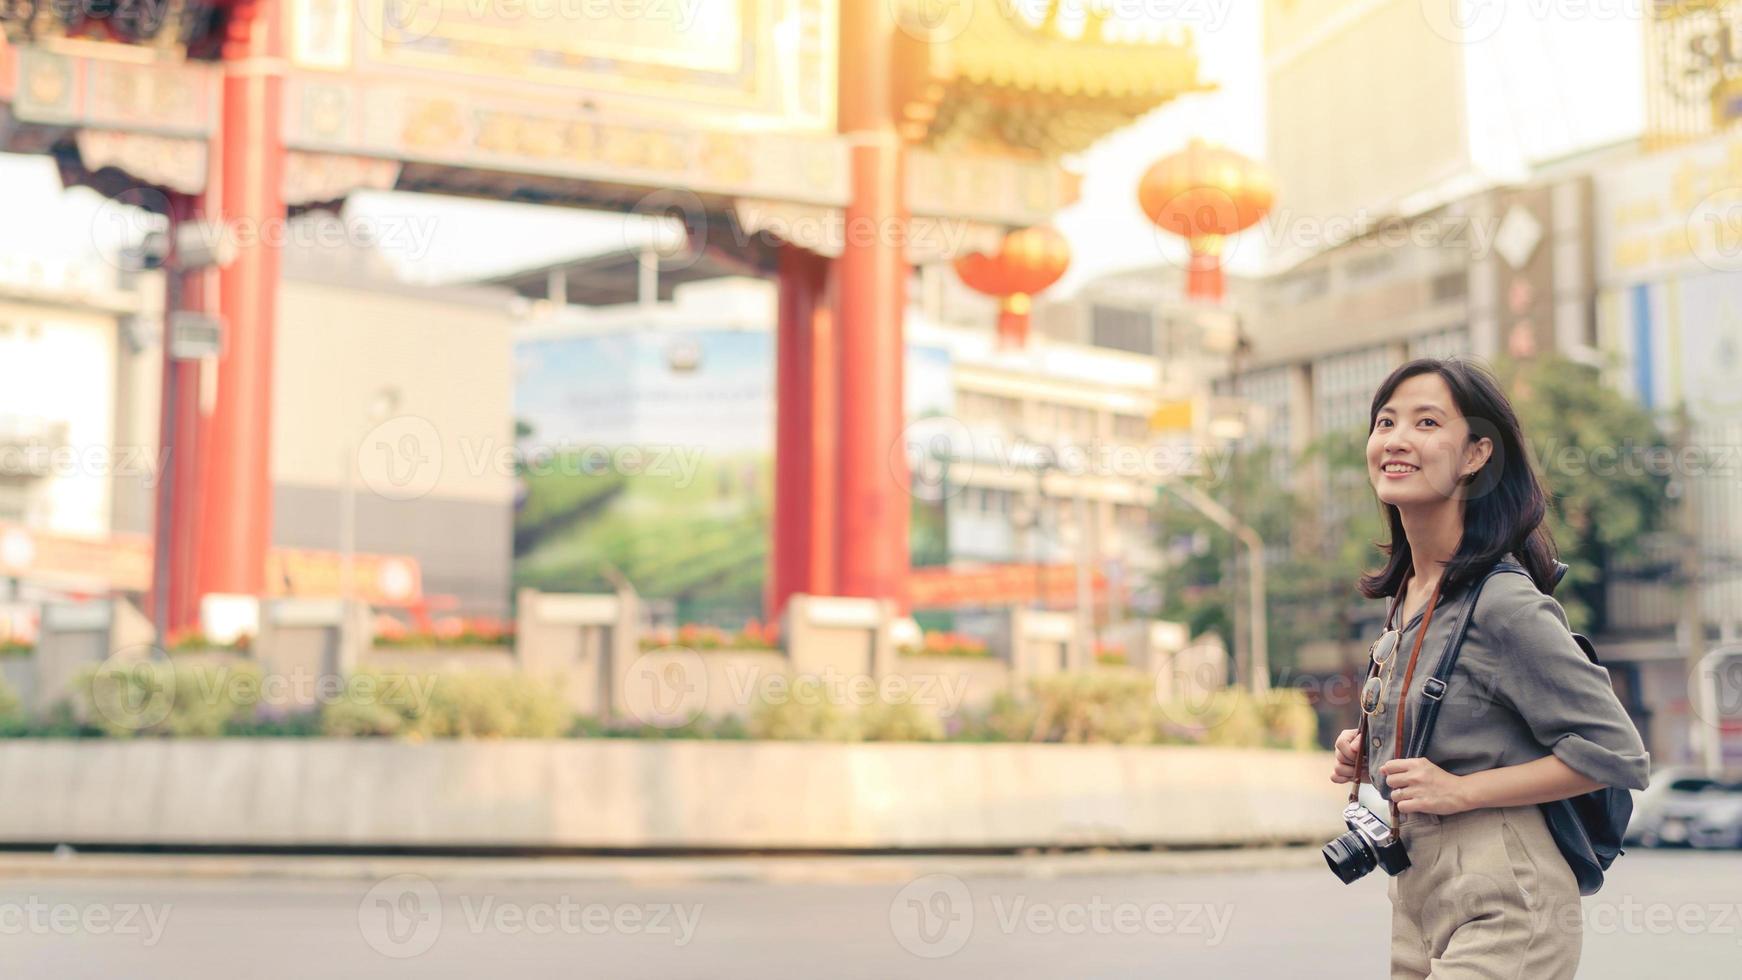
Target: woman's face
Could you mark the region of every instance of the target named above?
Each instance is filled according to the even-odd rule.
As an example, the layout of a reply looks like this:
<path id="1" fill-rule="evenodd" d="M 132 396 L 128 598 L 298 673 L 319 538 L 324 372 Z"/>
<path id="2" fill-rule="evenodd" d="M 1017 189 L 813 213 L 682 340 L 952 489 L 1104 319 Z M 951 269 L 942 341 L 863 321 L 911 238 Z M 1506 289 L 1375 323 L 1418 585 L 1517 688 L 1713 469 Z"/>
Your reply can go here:
<path id="1" fill-rule="evenodd" d="M 1461 476 L 1479 471 L 1491 451 L 1492 441 L 1486 437 L 1471 443 L 1468 421 L 1460 414 L 1448 385 L 1437 373 L 1427 372 L 1403 380 L 1378 412 L 1367 445 L 1367 462 L 1370 482 L 1382 503 L 1403 507 L 1438 503 L 1457 495 Z"/>

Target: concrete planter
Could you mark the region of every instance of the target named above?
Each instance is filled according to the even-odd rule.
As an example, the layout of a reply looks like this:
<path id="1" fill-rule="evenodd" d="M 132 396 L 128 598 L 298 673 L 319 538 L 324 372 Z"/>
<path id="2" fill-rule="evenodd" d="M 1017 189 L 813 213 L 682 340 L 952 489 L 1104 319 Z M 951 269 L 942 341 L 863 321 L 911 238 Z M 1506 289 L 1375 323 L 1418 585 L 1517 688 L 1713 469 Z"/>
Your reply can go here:
<path id="1" fill-rule="evenodd" d="M 277 846 L 505 846 L 525 848 L 823 848 L 992 848 L 1089 844 L 1225 845 L 1324 841 L 1338 832 L 1345 790 L 1330 783 L 1328 753 L 1149 746 L 1123 746 L 571 740 L 412 743 L 358 739 L 16 740 L 0 744 L 0 843 L 272 845 Z"/>
<path id="2" fill-rule="evenodd" d="M 363 668 L 386 672 L 429 673 L 507 672 L 516 669 L 517 663 L 512 647 L 483 645 L 479 646 L 448 646 L 414 647 L 374 646 L 360 655 L 359 662 Z"/>

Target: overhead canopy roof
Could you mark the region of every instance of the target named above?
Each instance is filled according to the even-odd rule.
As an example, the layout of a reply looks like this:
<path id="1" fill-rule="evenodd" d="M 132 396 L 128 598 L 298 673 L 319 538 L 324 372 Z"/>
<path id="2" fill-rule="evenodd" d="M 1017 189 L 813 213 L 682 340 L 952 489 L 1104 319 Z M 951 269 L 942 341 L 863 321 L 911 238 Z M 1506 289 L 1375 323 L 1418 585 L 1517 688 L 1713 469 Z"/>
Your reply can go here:
<path id="1" fill-rule="evenodd" d="M 903 23 L 902 59 L 907 65 L 909 135 L 939 147 L 1000 147 L 1049 158 L 1075 152 L 1182 94 L 1214 88 L 1198 78 L 1198 57 L 1190 34 L 1177 26 L 1147 39 L 1120 40 L 1109 38 L 1105 18 L 1088 11 L 1079 29 L 1069 34 L 1059 20 L 1060 0 L 1049 0 L 1042 20 L 1030 23 L 1010 0 L 959 0 L 940 18 L 935 0 L 899 0 Z"/>

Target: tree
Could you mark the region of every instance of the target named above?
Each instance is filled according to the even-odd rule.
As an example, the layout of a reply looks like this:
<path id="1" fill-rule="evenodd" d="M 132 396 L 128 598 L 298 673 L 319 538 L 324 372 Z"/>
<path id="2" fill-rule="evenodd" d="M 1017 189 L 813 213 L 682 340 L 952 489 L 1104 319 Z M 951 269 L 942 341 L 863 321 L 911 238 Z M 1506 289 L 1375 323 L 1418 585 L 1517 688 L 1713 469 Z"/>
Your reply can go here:
<path id="1" fill-rule="evenodd" d="M 1527 364 L 1503 363 L 1496 374 L 1511 393 L 1535 463 L 1551 498 L 1546 522 L 1570 571 L 1556 593 L 1574 629 L 1593 632 L 1605 626 L 1604 583 L 1618 564 L 1643 557 L 1645 542 L 1667 523 L 1666 478 L 1637 463 L 1665 445 L 1649 413 L 1601 383 L 1594 370 L 1560 358 L 1537 358 Z M 1270 553 L 1267 586 L 1271 667 L 1285 678 L 1303 644 L 1319 640 L 1354 641 L 1374 606 L 1357 591 L 1359 577 L 1380 566 L 1389 532 L 1367 476 L 1365 430 L 1326 433 L 1284 464 L 1282 448 L 1262 447 L 1235 452 L 1225 474 L 1188 477 L 1194 487 L 1223 502 L 1240 499 L 1240 518 L 1260 533 Z M 1244 612 L 1244 594 L 1231 589 L 1237 546 L 1229 535 L 1177 497 L 1164 491 L 1156 506 L 1164 568 L 1157 576 L 1164 618 L 1186 622 L 1194 636 L 1213 629 L 1233 649 L 1233 610 Z"/>
<path id="2" fill-rule="evenodd" d="M 1535 463 L 1550 496 L 1548 523 L 1569 573 L 1555 592 L 1575 630 L 1596 632 L 1607 626 L 1606 581 L 1620 565 L 1643 558 L 1647 540 L 1665 528 L 1669 517 L 1668 477 L 1648 462 L 1654 455 L 1668 452 L 1665 439 L 1648 411 L 1602 383 L 1598 370 L 1556 356 L 1500 363 L 1496 374 L 1511 393 Z"/>

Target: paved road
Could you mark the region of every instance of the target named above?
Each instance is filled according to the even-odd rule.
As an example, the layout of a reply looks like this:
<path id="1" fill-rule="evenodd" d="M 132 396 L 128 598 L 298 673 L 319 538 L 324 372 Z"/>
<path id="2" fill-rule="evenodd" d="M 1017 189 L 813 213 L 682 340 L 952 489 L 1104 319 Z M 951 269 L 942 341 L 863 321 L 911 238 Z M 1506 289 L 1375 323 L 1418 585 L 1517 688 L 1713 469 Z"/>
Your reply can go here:
<path id="1" fill-rule="evenodd" d="M 1042 878 L 933 874 L 902 883 L 808 884 L 726 881 L 649 885 L 618 882 L 491 881 L 401 874 L 382 880 L 11 879 L 0 881 L 0 974 L 11 980 L 199 980 L 203 978 L 499 978 L 672 977 L 721 978 L 1062 977 L 1377 977 L 1385 975 L 1389 908 L 1382 879 L 1343 886 L 1321 868 L 1292 870 Z M 1625 857 L 1601 895 L 1586 900 L 1583 978 L 1742 977 L 1742 853 L 1635 852 Z"/>

